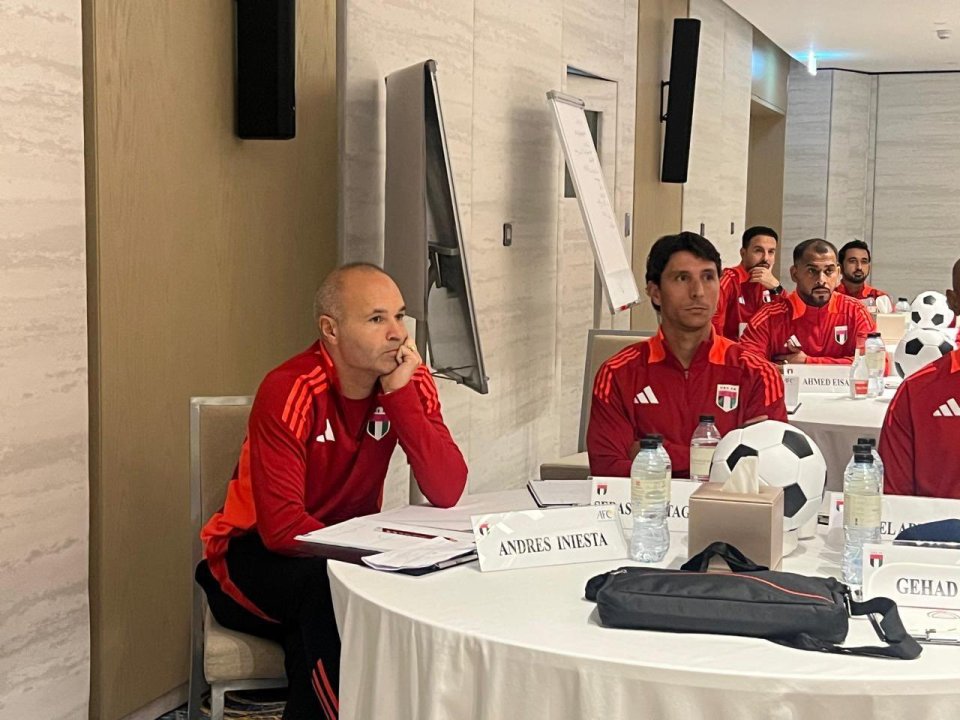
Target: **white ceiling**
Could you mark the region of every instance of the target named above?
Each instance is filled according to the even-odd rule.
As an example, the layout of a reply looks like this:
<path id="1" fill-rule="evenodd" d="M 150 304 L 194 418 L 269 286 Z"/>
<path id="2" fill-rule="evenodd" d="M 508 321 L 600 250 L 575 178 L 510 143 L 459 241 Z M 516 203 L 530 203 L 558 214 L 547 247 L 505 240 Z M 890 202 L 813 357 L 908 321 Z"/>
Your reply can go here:
<path id="1" fill-rule="evenodd" d="M 819 68 L 833 67 L 871 72 L 960 70 L 960 0 L 724 0 L 727 4 L 793 57 L 805 62 L 810 47 L 815 51 Z M 953 31 L 949 40 L 938 40 L 937 30 L 942 28 Z"/>

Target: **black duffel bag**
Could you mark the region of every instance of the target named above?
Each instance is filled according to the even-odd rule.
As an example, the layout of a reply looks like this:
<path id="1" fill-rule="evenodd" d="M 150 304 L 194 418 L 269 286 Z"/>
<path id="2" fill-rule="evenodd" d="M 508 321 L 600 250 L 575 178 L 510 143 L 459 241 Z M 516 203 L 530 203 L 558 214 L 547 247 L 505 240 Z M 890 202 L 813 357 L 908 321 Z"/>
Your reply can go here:
<path id="1" fill-rule="evenodd" d="M 762 638 L 794 648 L 866 656 L 913 659 L 920 655 L 921 647 L 904 629 L 894 602 L 887 598 L 876 598 L 863 602 L 854 601 L 847 586 L 833 578 L 820 578 L 769 570 L 752 562 L 733 546 L 718 542 L 711 545 L 683 565 L 681 570 L 634 567 L 623 567 L 595 577 L 588 582 L 585 593 L 587 599 L 596 602 L 602 625 L 615 628 L 734 635 Z M 868 614 L 878 635 L 887 646 L 840 647 L 848 632 L 848 617 Z M 706 573 L 707 567 L 713 557 L 723 558 L 730 567 L 731 573 Z M 878 623 L 874 614 L 882 616 Z"/>

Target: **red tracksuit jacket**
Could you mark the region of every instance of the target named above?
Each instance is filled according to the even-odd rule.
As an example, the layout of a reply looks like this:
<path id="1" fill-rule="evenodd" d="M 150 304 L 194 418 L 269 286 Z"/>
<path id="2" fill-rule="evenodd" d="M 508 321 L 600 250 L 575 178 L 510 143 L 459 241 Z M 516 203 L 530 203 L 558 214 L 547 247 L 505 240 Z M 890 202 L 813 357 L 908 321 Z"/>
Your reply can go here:
<path id="1" fill-rule="evenodd" d="M 390 394 L 376 393 L 361 401 L 342 397 L 334 364 L 320 342 L 269 372 L 257 391 L 235 475 L 229 483 L 224 508 L 210 518 L 201 533 L 210 570 L 225 592 L 254 614 L 261 614 L 229 580 L 224 558 L 230 538 L 249 532 L 258 531 L 266 548 L 282 554 L 298 554 L 295 536 L 358 516 L 379 512 L 388 464 L 398 442 L 406 454 L 423 493 L 432 504 L 445 508 L 456 504 L 465 486 L 467 470 L 460 452 L 443 421 L 436 388 L 427 368 L 421 365 L 406 386 Z"/>
<path id="2" fill-rule="evenodd" d="M 871 286 L 865 283 L 861 286 L 861 291 L 859 295 L 851 295 L 844 284 L 840 282 L 835 290 L 836 293 L 850 297 L 861 301 L 867 298 L 877 298 L 881 296 L 885 296 L 894 304 L 888 293 Z"/>
<path id="3" fill-rule="evenodd" d="M 802 351 L 808 356 L 807 362 L 815 364 L 851 364 L 857 347 L 862 347 L 868 333 L 874 331 L 876 326 L 868 311 L 859 301 L 834 292 L 826 306 L 819 308 L 808 306 L 795 292 L 783 303 L 772 303 L 760 310 L 749 323 L 740 340 L 745 350 L 769 359 L 787 353 L 787 342 L 793 336 L 798 340 Z"/>
<path id="4" fill-rule="evenodd" d="M 685 370 L 670 350 L 661 332 L 656 336 L 628 347 L 606 361 L 596 374 L 587 439 L 591 474 L 605 476 L 629 476 L 632 460 L 630 452 L 633 443 L 649 433 L 660 433 L 671 458 L 674 474 L 681 477 L 689 475 L 689 445 L 701 414 L 714 415 L 717 429 L 723 435 L 759 416 L 786 422 L 782 381 L 775 367 L 761 358 L 744 352 L 739 345 L 713 332 L 710 340 L 701 344 L 689 369 Z"/>
<path id="5" fill-rule="evenodd" d="M 956 350 L 909 376 L 898 389 L 891 403 L 882 428 L 879 444 L 885 475 L 884 492 L 890 494 L 927 496 L 960 499 L 960 350 Z"/>
<path id="6" fill-rule="evenodd" d="M 745 326 L 760 309 L 771 303 L 783 302 L 789 294 L 786 290 L 777 296 L 758 283 L 750 282 L 750 273 L 741 265 L 725 268 L 720 279 L 720 293 L 717 311 L 713 319 L 714 328 L 717 333 L 735 341 L 740 338 L 741 327 Z"/>

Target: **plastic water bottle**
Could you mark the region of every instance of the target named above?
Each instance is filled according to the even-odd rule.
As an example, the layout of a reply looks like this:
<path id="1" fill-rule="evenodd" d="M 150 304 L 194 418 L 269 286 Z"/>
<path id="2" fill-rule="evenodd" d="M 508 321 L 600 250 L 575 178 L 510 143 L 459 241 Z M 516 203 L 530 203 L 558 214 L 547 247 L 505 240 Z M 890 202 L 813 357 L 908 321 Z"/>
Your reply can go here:
<path id="1" fill-rule="evenodd" d="M 911 309 L 907 298 L 903 297 L 899 297 L 895 306 L 895 313 L 910 313 Z"/>
<path id="2" fill-rule="evenodd" d="M 714 423 L 714 415 L 700 415 L 698 426 L 692 436 L 690 448 L 690 479 L 706 483 L 709 479 L 711 466 L 714 453 L 721 436 Z"/>
<path id="3" fill-rule="evenodd" d="M 881 475 L 881 484 L 884 476 L 884 465 L 877 449 L 877 439 L 870 437 L 861 437 L 857 439 L 857 446 L 867 446 L 874 458 L 874 464 L 880 474 Z M 854 463 L 854 457 L 852 456 L 848 464 L 847 469 L 849 469 Z"/>
<path id="4" fill-rule="evenodd" d="M 853 465 L 844 475 L 844 545 L 842 559 L 842 569 L 843 581 L 849 584 L 862 585 L 863 555 L 863 544 L 868 543 L 875 543 L 880 541 L 881 497 L 882 478 L 874 463 L 872 454 L 868 452 L 855 452 Z"/>
<path id="5" fill-rule="evenodd" d="M 848 473 L 855 463 L 856 454 L 861 453 L 869 453 L 873 454 L 871 445 L 867 443 L 865 438 L 858 438 L 857 444 L 853 446 L 853 453 L 844 470 L 844 476 Z M 877 464 L 878 455 L 874 455 L 874 464 Z"/>
<path id="6" fill-rule="evenodd" d="M 630 557 L 634 560 L 642 562 L 658 562 L 664 558 L 670 544 L 670 536 L 667 521 L 667 507 L 669 500 L 670 482 L 665 474 L 666 469 L 659 453 L 657 440 L 645 437 L 640 443 L 640 451 L 634 459 L 631 469 L 631 501 L 633 520 L 633 533 L 630 545 Z"/>
<path id="7" fill-rule="evenodd" d="M 849 383 L 850 397 L 855 400 L 867 398 L 869 393 L 870 379 L 869 370 L 864 356 L 858 351 L 855 355 L 850 371 L 850 379 Z"/>
<path id="8" fill-rule="evenodd" d="M 866 308 L 869 313 L 876 323 L 878 311 L 876 301 L 874 297 L 866 297 L 863 302 Z"/>
<path id="9" fill-rule="evenodd" d="M 879 332 L 870 332 L 866 338 L 864 358 L 868 372 L 868 381 L 867 398 L 878 398 L 883 392 L 883 381 L 887 355 L 885 345 Z"/>
<path id="10" fill-rule="evenodd" d="M 645 437 L 656 440 L 658 444 L 658 453 L 663 461 L 665 466 L 665 475 L 668 480 L 672 480 L 672 462 L 669 454 L 664 445 L 664 440 L 662 435 L 656 433 L 646 434 Z"/>

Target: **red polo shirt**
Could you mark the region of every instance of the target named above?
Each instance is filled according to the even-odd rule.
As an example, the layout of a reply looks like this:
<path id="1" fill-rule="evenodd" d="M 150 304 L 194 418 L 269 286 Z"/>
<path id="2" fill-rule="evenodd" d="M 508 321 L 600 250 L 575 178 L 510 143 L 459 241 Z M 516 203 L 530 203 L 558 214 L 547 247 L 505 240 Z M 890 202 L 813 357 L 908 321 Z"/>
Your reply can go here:
<path id="1" fill-rule="evenodd" d="M 719 433 L 725 434 L 760 416 L 785 422 L 787 418 L 783 397 L 783 385 L 776 368 L 761 358 L 743 351 L 740 345 L 712 332 L 710 339 L 700 345 L 689 368 L 685 370 L 670 349 L 662 333 L 628 347 L 606 361 L 596 375 L 587 439 L 591 472 L 595 475 L 629 476 L 632 463 L 631 446 L 646 434 L 658 433 L 664 436 L 664 444 L 671 457 L 674 475 L 685 476 L 689 473 L 689 445 L 701 414 L 713 414 Z"/>
<path id="2" fill-rule="evenodd" d="M 807 362 L 814 364 L 850 364 L 857 348 L 862 347 L 868 333 L 876 329 L 875 322 L 861 302 L 834 292 L 826 305 L 819 308 L 807 305 L 795 292 L 783 303 L 771 303 L 756 314 L 741 337 L 743 348 L 769 359 L 788 353 L 787 342 L 793 336 L 798 341 L 801 349 L 808 357 Z"/>
<path id="3" fill-rule="evenodd" d="M 779 295 L 772 293 L 759 283 L 750 281 L 750 273 L 742 264 L 725 268 L 720 279 L 720 291 L 717 311 L 713 319 L 714 329 L 723 336 L 735 341 L 739 339 L 741 326 L 749 322 L 756 313 L 768 304 L 782 302 L 789 293 L 785 290 Z"/>
<path id="4" fill-rule="evenodd" d="M 960 499 L 960 350 L 956 350 L 912 374 L 899 387 L 890 405 L 881 431 L 879 450 L 884 463 L 885 480 L 884 492 L 889 494 L 927 496 Z"/>

